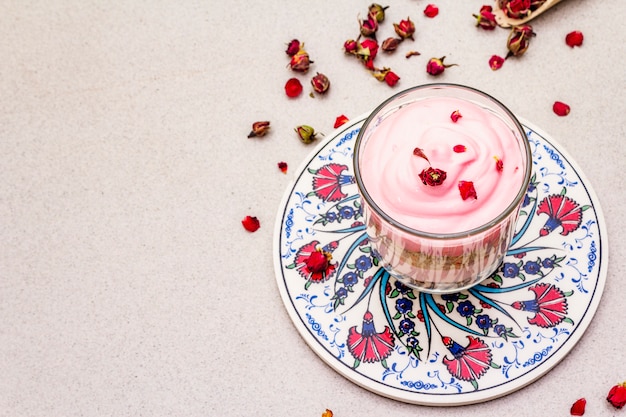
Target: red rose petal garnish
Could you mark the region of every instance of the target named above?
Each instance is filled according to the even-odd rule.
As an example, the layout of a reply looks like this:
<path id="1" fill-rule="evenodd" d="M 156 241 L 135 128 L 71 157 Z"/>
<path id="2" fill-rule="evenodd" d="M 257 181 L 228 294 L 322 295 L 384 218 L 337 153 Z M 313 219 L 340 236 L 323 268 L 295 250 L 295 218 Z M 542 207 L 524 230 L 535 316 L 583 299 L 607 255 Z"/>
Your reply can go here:
<path id="1" fill-rule="evenodd" d="M 285 51 L 288 56 L 292 56 L 296 54 L 300 49 L 300 42 L 296 39 L 292 39 L 288 44 L 286 51 Z"/>
<path id="2" fill-rule="evenodd" d="M 285 174 L 286 174 L 288 169 L 288 164 L 286 162 L 280 161 L 282 162 L 278 162 L 277 167 Z"/>
<path id="3" fill-rule="evenodd" d="M 427 157 L 421 148 L 416 147 L 413 151 L 413 155 L 420 157 L 424 159 L 430 163 L 429 159 Z"/>
<path id="4" fill-rule="evenodd" d="M 400 77 L 392 71 L 387 71 L 384 76 L 384 80 L 388 85 L 392 87 L 395 86 L 400 79 Z"/>
<path id="5" fill-rule="evenodd" d="M 555 101 L 553 105 L 553 112 L 559 116 L 564 117 L 562 116 L 567 116 L 570 112 L 570 106 L 565 103 L 559 101 Z"/>
<path id="6" fill-rule="evenodd" d="M 437 186 L 443 184 L 447 176 L 446 172 L 440 169 L 430 167 L 420 172 L 419 176 L 422 181 L 424 185 L 433 186 Z"/>
<path id="7" fill-rule="evenodd" d="M 472 198 L 477 199 L 477 195 L 472 181 L 459 181 L 458 186 L 460 193 L 461 196 L 463 200 L 467 200 L 468 198 Z"/>
<path id="8" fill-rule="evenodd" d="M 500 69 L 503 65 L 505 61 L 505 59 L 504 58 L 497 55 L 492 55 L 490 59 L 489 60 L 489 64 L 490 68 L 494 71 Z"/>
<path id="9" fill-rule="evenodd" d="M 607 401 L 614 407 L 618 409 L 623 408 L 626 403 L 626 382 L 623 382 L 612 387 L 609 392 L 607 396 Z"/>
<path id="10" fill-rule="evenodd" d="M 566 44 L 572 48 L 576 46 L 580 47 L 582 45 L 584 38 L 583 33 L 579 31 L 573 31 L 569 33 L 568 33 L 565 38 Z"/>
<path id="11" fill-rule="evenodd" d="M 458 109 L 452 112 L 450 116 L 451 120 L 455 123 L 457 123 L 460 118 L 462 118 L 462 116 Z"/>
<path id="12" fill-rule="evenodd" d="M 285 87 L 285 92 L 288 97 L 293 98 L 297 97 L 298 96 L 302 93 L 303 89 L 303 87 L 300 81 L 296 78 L 290 78 L 286 83 L 284 89 Z"/>
<path id="13" fill-rule="evenodd" d="M 430 18 L 433 18 L 438 15 L 439 11 L 438 7 L 436 5 L 432 4 L 428 4 L 424 10 L 424 15 Z"/>
<path id="14" fill-rule="evenodd" d="M 242 224 L 245 229 L 250 232 L 254 232 L 258 230 L 260 227 L 260 223 L 257 217 L 250 216 L 246 216 L 242 221 Z"/>
<path id="15" fill-rule="evenodd" d="M 453 147 L 453 151 L 456 153 L 462 153 L 466 151 L 466 147 L 463 145 L 456 145 Z"/>
<path id="16" fill-rule="evenodd" d="M 573 416 L 580 416 L 584 415 L 585 411 L 586 404 L 586 400 L 585 398 L 581 398 L 576 401 L 575 401 L 570 410 L 570 414 Z"/>
<path id="17" fill-rule="evenodd" d="M 344 115 L 343 114 L 339 116 L 338 116 L 335 121 L 334 126 L 335 129 L 341 126 L 347 122 L 348 122 L 349 119 Z"/>
<path id="18" fill-rule="evenodd" d="M 496 156 L 494 156 L 495 161 L 496 161 L 495 165 L 498 172 L 502 172 L 503 170 L 503 160 Z"/>

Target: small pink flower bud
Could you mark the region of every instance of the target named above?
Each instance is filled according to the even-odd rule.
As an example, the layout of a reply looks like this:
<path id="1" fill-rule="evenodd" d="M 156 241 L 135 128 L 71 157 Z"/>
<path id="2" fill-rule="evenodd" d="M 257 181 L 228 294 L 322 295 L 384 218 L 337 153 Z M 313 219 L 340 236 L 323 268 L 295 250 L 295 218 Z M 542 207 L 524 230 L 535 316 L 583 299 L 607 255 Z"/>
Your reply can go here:
<path id="1" fill-rule="evenodd" d="M 509 51 L 506 57 L 507 59 L 511 56 L 519 56 L 525 53 L 529 46 L 530 40 L 535 34 L 531 25 L 523 25 L 521 26 L 515 26 L 512 28 L 507 41 L 507 47 Z"/>
<path id="2" fill-rule="evenodd" d="M 446 68 L 457 65 L 453 64 L 448 65 L 444 64 L 445 56 L 440 58 L 432 58 L 428 61 L 426 69 L 427 73 L 431 75 L 436 76 L 444 72 Z"/>
<path id="3" fill-rule="evenodd" d="M 312 143 L 316 138 L 316 133 L 313 127 L 306 125 L 302 125 L 298 126 L 294 129 L 296 132 L 299 138 L 303 143 L 308 144 Z"/>
<path id="4" fill-rule="evenodd" d="M 390 37 L 383 41 L 382 46 L 381 44 L 381 49 L 386 52 L 392 52 L 396 50 L 399 45 L 403 40 L 402 38 L 396 38 Z"/>
<path id="5" fill-rule="evenodd" d="M 473 15 L 476 19 L 476 26 L 481 28 L 485 30 L 493 30 L 497 27 L 497 23 L 495 17 L 495 16 L 492 12 L 492 7 L 485 4 L 480 10 L 478 15 Z"/>
<path id="6" fill-rule="evenodd" d="M 384 6 L 384 7 L 379 4 L 374 3 L 369 6 L 368 11 L 368 15 L 372 17 L 379 23 L 380 23 L 384 20 L 385 16 L 385 11 L 388 7 L 389 6 Z"/>
<path id="7" fill-rule="evenodd" d="M 415 32 L 415 26 L 408 16 L 406 20 L 401 20 L 398 24 L 394 23 L 394 29 L 398 36 L 399 36 L 403 39 L 409 39 L 414 40 L 413 36 Z"/>
<path id="8" fill-rule="evenodd" d="M 292 56 L 289 66 L 293 71 L 305 73 L 308 71 L 310 65 L 313 61 L 310 60 L 309 55 L 303 48 L 302 44 L 301 47 L 296 54 Z"/>
<path id="9" fill-rule="evenodd" d="M 311 84 L 315 92 L 316 92 L 320 94 L 325 94 L 328 90 L 330 86 L 330 82 L 326 75 L 325 75 L 321 73 L 317 73 L 311 80 Z"/>
<path id="10" fill-rule="evenodd" d="M 378 24 L 377 19 L 369 15 L 368 18 L 364 20 L 360 21 L 360 32 L 362 36 L 367 37 L 374 37 L 378 29 Z"/>
<path id="11" fill-rule="evenodd" d="M 343 46 L 346 53 L 348 53 L 352 54 L 356 53 L 358 46 L 358 42 L 352 39 L 348 39 L 350 40 L 345 41 Z"/>
<path id="12" fill-rule="evenodd" d="M 294 39 L 289 42 L 286 50 L 286 54 L 290 56 L 294 56 L 300 49 L 300 42 L 296 39 Z"/>

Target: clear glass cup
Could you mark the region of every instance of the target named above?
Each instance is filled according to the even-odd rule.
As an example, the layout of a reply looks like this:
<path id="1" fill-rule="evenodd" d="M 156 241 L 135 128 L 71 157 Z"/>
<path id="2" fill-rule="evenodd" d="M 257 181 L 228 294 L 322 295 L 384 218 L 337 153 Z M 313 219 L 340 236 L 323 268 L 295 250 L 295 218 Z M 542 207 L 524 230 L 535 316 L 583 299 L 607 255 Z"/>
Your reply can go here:
<path id="1" fill-rule="evenodd" d="M 491 275 L 501 264 L 515 232 L 515 227 L 521 206 L 530 181 L 532 160 L 530 146 L 520 122 L 504 105 L 494 98 L 478 90 L 466 86 L 440 83 L 417 86 L 394 95 L 375 109 L 362 126 L 355 144 L 354 161 L 355 178 L 360 192 L 367 231 L 373 249 L 383 265 L 390 273 L 409 287 L 425 292 L 439 294 L 456 292 L 473 286 Z M 382 209 L 379 201 L 367 190 L 374 187 L 363 178 L 377 161 L 370 158 L 364 162 L 364 155 L 371 140 L 381 140 L 382 135 L 372 135 L 379 129 L 386 129 L 385 124 L 390 116 L 407 106 L 415 104 L 420 105 L 433 98 L 451 98 L 469 102 L 481 112 L 488 112 L 490 117 L 494 115 L 504 124 L 504 131 L 513 138 L 515 156 L 520 163 L 514 170 L 521 170 L 521 180 L 517 181 L 518 188 L 511 191 L 512 198 L 489 219 L 473 228 L 465 230 L 454 230 L 454 226 L 445 232 L 429 232 L 427 227 L 410 227 Z M 419 178 L 414 178 L 416 187 L 423 186 Z M 463 124 L 459 123 L 455 128 L 459 130 Z M 369 181 L 376 181 L 370 174 Z M 431 123 L 423 120 L 415 123 Z M 404 192 L 398 187 L 398 192 Z"/>

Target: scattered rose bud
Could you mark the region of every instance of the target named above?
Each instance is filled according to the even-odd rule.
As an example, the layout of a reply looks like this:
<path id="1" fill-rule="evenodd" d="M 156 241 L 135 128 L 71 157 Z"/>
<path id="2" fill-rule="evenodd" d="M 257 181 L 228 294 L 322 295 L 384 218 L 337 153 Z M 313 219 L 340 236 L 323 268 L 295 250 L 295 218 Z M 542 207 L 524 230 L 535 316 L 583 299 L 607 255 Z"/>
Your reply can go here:
<path id="1" fill-rule="evenodd" d="M 308 144 L 312 143 L 316 138 L 316 133 L 313 127 L 306 125 L 300 125 L 294 129 L 296 132 L 298 136 L 303 143 Z"/>
<path id="2" fill-rule="evenodd" d="M 245 229 L 246 230 L 250 232 L 254 232 L 258 230 L 260 227 L 260 223 L 257 217 L 250 216 L 246 216 L 242 221 L 242 224 Z"/>
<path id="3" fill-rule="evenodd" d="M 312 252 L 306 261 L 306 266 L 308 270 L 312 273 L 320 273 L 326 271 L 332 258 L 331 254 L 320 249 L 316 250 L 317 251 Z"/>
<path id="4" fill-rule="evenodd" d="M 359 26 L 360 24 L 360 32 L 362 36 L 367 37 L 374 37 L 378 29 L 378 22 L 375 17 L 368 15 L 368 18 L 360 21 Z"/>
<path id="5" fill-rule="evenodd" d="M 463 200 L 467 200 L 468 198 L 472 198 L 477 199 L 477 195 L 472 181 L 459 181 L 458 184 L 458 188 L 460 192 L 460 194 Z"/>
<path id="6" fill-rule="evenodd" d="M 454 64 L 446 65 L 444 63 L 445 56 L 439 58 L 432 58 L 428 61 L 426 69 L 427 73 L 434 76 L 438 75 L 444 72 L 446 68 L 457 65 L 458 64 Z"/>
<path id="7" fill-rule="evenodd" d="M 571 406 L 570 413 L 573 416 L 583 416 L 585 412 L 586 403 L 586 399 L 584 398 L 580 398 Z"/>
<path id="8" fill-rule="evenodd" d="M 351 54 L 355 54 L 359 45 L 357 41 L 352 39 L 348 39 L 350 40 L 345 41 L 343 47 L 344 45 L 344 51 L 347 53 Z"/>
<path id="9" fill-rule="evenodd" d="M 377 41 L 373 39 L 366 39 L 359 43 L 356 52 L 357 56 L 365 61 L 369 60 L 373 60 L 376 56 L 379 48 L 379 45 Z"/>
<path id="10" fill-rule="evenodd" d="M 417 56 L 421 55 L 421 53 L 417 51 L 408 51 L 405 56 L 407 59 L 413 56 Z"/>
<path id="11" fill-rule="evenodd" d="M 481 28 L 485 30 L 494 30 L 497 26 L 497 24 L 494 13 L 492 11 L 492 7 L 488 5 L 485 5 L 481 7 L 478 15 L 472 15 L 476 20 L 476 26 Z"/>
<path id="12" fill-rule="evenodd" d="M 330 82 L 327 76 L 321 73 L 317 73 L 311 80 L 311 84 L 315 92 L 319 94 L 325 94 L 328 90 L 330 86 Z"/>
<path id="13" fill-rule="evenodd" d="M 496 169 L 498 172 L 502 172 L 503 170 L 503 161 L 498 156 L 494 156 L 495 161 L 496 161 L 495 165 Z"/>
<path id="14" fill-rule="evenodd" d="M 528 48 L 530 41 L 531 37 L 535 36 L 535 33 L 533 31 L 532 26 L 528 25 L 523 25 L 521 26 L 515 26 L 512 28 L 507 40 L 507 47 L 509 51 L 506 57 L 507 59 L 511 56 L 519 56 L 526 52 Z"/>
<path id="15" fill-rule="evenodd" d="M 609 392 L 607 397 L 607 401 L 614 407 L 618 409 L 623 408 L 626 403 L 626 381 L 616 385 L 611 388 Z"/>
<path id="16" fill-rule="evenodd" d="M 579 31 L 572 31 L 566 35 L 565 41 L 568 46 L 572 47 L 572 48 L 576 46 L 580 47 L 582 45 L 584 37 L 583 38 L 583 33 Z"/>
<path id="17" fill-rule="evenodd" d="M 438 7 L 436 5 L 432 4 L 428 4 L 424 10 L 423 12 L 425 16 L 430 17 L 428 18 L 433 18 L 438 15 L 439 11 Z"/>
<path id="18" fill-rule="evenodd" d="M 296 39 L 292 39 L 288 44 L 286 51 L 285 51 L 288 56 L 294 56 L 300 49 L 300 42 Z"/>
<path id="19" fill-rule="evenodd" d="M 394 23 L 394 29 L 397 35 L 403 39 L 409 39 L 414 40 L 413 36 L 415 32 L 415 26 L 408 16 L 406 20 L 401 20 L 398 24 Z"/>
<path id="20" fill-rule="evenodd" d="M 413 155 L 424 159 L 430 164 L 430 162 L 428 158 L 424 152 L 421 148 L 416 147 L 413 151 Z"/>
<path id="21" fill-rule="evenodd" d="M 419 176 L 422 181 L 424 185 L 433 186 L 437 186 L 443 184 L 447 176 L 446 172 L 440 169 L 430 167 L 420 172 Z"/>
<path id="22" fill-rule="evenodd" d="M 506 15 L 510 18 L 517 19 L 521 19 L 527 16 L 531 13 L 531 0 L 505 0 L 502 8 Z"/>
<path id="23" fill-rule="evenodd" d="M 381 45 L 381 49 L 386 52 L 392 52 L 396 50 L 399 45 L 403 40 L 402 38 L 396 38 L 390 37 L 383 41 Z"/>
<path id="24" fill-rule="evenodd" d="M 453 147 L 453 151 L 456 153 L 462 153 L 466 151 L 466 147 L 463 145 L 456 145 Z"/>
<path id="25" fill-rule="evenodd" d="M 565 103 L 559 101 L 555 101 L 553 105 L 553 112 L 559 116 L 564 117 L 562 116 L 567 116 L 570 112 L 570 106 Z"/>
<path id="26" fill-rule="evenodd" d="M 300 81 L 296 78 L 290 78 L 286 83 L 284 89 L 285 87 L 285 92 L 288 97 L 293 98 L 297 97 L 298 96 L 302 93 L 303 89 L 303 87 Z"/>
<path id="27" fill-rule="evenodd" d="M 253 123 L 251 132 L 249 133 L 248 138 L 258 137 L 262 137 L 263 136 L 269 131 L 270 127 L 270 122 L 268 121 L 258 121 Z"/>
<path id="28" fill-rule="evenodd" d="M 400 77 L 392 71 L 387 71 L 385 75 L 384 80 L 387 84 L 388 85 L 392 87 L 395 86 L 400 79 Z"/>
<path id="29" fill-rule="evenodd" d="M 279 162 L 278 161 L 277 167 L 285 174 L 286 174 L 288 169 L 288 164 L 285 162 L 281 162 L 283 161 Z"/>
<path id="30" fill-rule="evenodd" d="M 335 121 L 334 126 L 335 129 L 341 126 L 347 122 L 348 122 L 349 119 L 344 115 L 343 114 L 339 116 L 338 116 Z"/>
<path id="31" fill-rule="evenodd" d="M 302 43 L 300 49 L 293 55 L 289 64 L 290 67 L 293 71 L 305 73 L 308 71 L 310 64 L 314 61 L 311 61 L 309 55 L 303 48 L 303 44 Z"/>
<path id="32" fill-rule="evenodd" d="M 451 120 L 455 123 L 459 122 L 458 121 L 462 116 L 458 109 L 452 112 L 450 116 Z"/>
<path id="33" fill-rule="evenodd" d="M 379 23 L 380 23 L 384 20 L 385 16 L 385 10 L 389 7 L 387 6 L 384 7 L 379 4 L 374 3 L 369 6 L 368 11 L 368 15 L 372 17 Z"/>
<path id="34" fill-rule="evenodd" d="M 499 69 L 504 65 L 505 59 L 497 55 L 492 55 L 490 59 L 489 60 L 489 65 L 492 70 L 495 71 Z"/>

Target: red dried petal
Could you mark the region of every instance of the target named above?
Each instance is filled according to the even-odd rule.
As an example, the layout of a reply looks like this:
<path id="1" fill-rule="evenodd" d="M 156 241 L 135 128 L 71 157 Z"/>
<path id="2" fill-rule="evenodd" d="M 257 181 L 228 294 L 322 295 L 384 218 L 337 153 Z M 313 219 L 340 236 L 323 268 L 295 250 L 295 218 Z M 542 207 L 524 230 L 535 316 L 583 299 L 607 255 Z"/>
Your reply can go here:
<path id="1" fill-rule="evenodd" d="M 432 4 L 428 4 L 424 10 L 424 15 L 430 18 L 432 18 L 438 15 L 439 11 L 438 7 L 436 5 Z"/>
<path id="2" fill-rule="evenodd" d="M 242 221 L 242 224 L 245 229 L 250 232 L 254 232 L 258 230 L 260 227 L 260 222 L 257 218 L 257 217 L 247 215 Z"/>
<path id="3" fill-rule="evenodd" d="M 626 403 L 626 382 L 613 386 L 610 390 L 607 396 L 607 401 L 614 407 L 618 409 L 623 408 Z"/>
<path id="4" fill-rule="evenodd" d="M 462 118 L 462 116 L 458 109 L 452 112 L 450 116 L 451 120 L 455 123 L 457 123 L 460 118 Z"/>
<path id="5" fill-rule="evenodd" d="M 576 401 L 575 401 L 570 410 L 570 414 L 573 416 L 580 416 L 584 415 L 585 411 L 586 404 L 586 400 L 585 398 L 581 398 Z"/>
<path id="6" fill-rule="evenodd" d="M 427 157 L 421 148 L 416 147 L 413 151 L 413 155 L 420 157 L 424 159 L 430 163 L 429 159 Z"/>
<path id="7" fill-rule="evenodd" d="M 282 162 L 278 162 L 277 167 L 285 174 L 286 174 L 288 169 L 288 164 L 286 162 L 280 161 Z"/>
<path id="8" fill-rule="evenodd" d="M 297 39 L 293 39 L 286 45 L 288 45 L 286 51 L 285 51 L 288 56 L 292 56 L 296 54 L 300 49 L 301 46 L 299 41 Z"/>
<path id="9" fill-rule="evenodd" d="M 336 118 L 334 125 L 334 128 L 337 128 L 348 122 L 349 119 L 346 116 L 342 114 Z"/>
<path id="10" fill-rule="evenodd" d="M 505 59 L 504 58 L 497 55 L 492 55 L 490 59 L 489 60 L 489 64 L 490 68 L 494 71 L 500 69 L 503 65 L 505 61 Z"/>
<path id="11" fill-rule="evenodd" d="M 385 73 L 384 80 L 389 86 L 395 86 L 400 79 L 398 75 L 391 71 L 389 71 Z"/>
<path id="12" fill-rule="evenodd" d="M 285 87 L 285 92 L 288 97 L 293 98 L 297 97 L 298 96 L 302 93 L 303 89 L 303 87 L 300 81 L 296 78 L 290 78 L 286 83 L 284 89 Z"/>
<path id="13" fill-rule="evenodd" d="M 494 156 L 495 161 L 496 161 L 495 165 L 498 172 L 502 172 L 503 170 L 503 160 L 496 156 Z"/>
<path id="14" fill-rule="evenodd" d="M 570 106 L 565 103 L 559 101 L 555 101 L 553 105 L 553 112 L 559 116 L 564 117 L 562 116 L 567 116 L 570 112 Z"/>
<path id="15" fill-rule="evenodd" d="M 565 38 L 566 44 L 572 48 L 576 46 L 580 47 L 582 45 L 584 38 L 583 33 L 579 31 L 573 31 L 569 33 L 568 33 Z"/>
<path id="16" fill-rule="evenodd" d="M 466 147 L 463 145 L 456 145 L 453 147 L 453 151 L 456 153 L 462 153 L 466 151 Z"/>
<path id="17" fill-rule="evenodd" d="M 468 198 L 472 198 L 477 199 L 477 195 L 472 181 L 459 181 L 458 186 L 460 193 L 461 196 L 463 200 L 467 200 Z"/>

